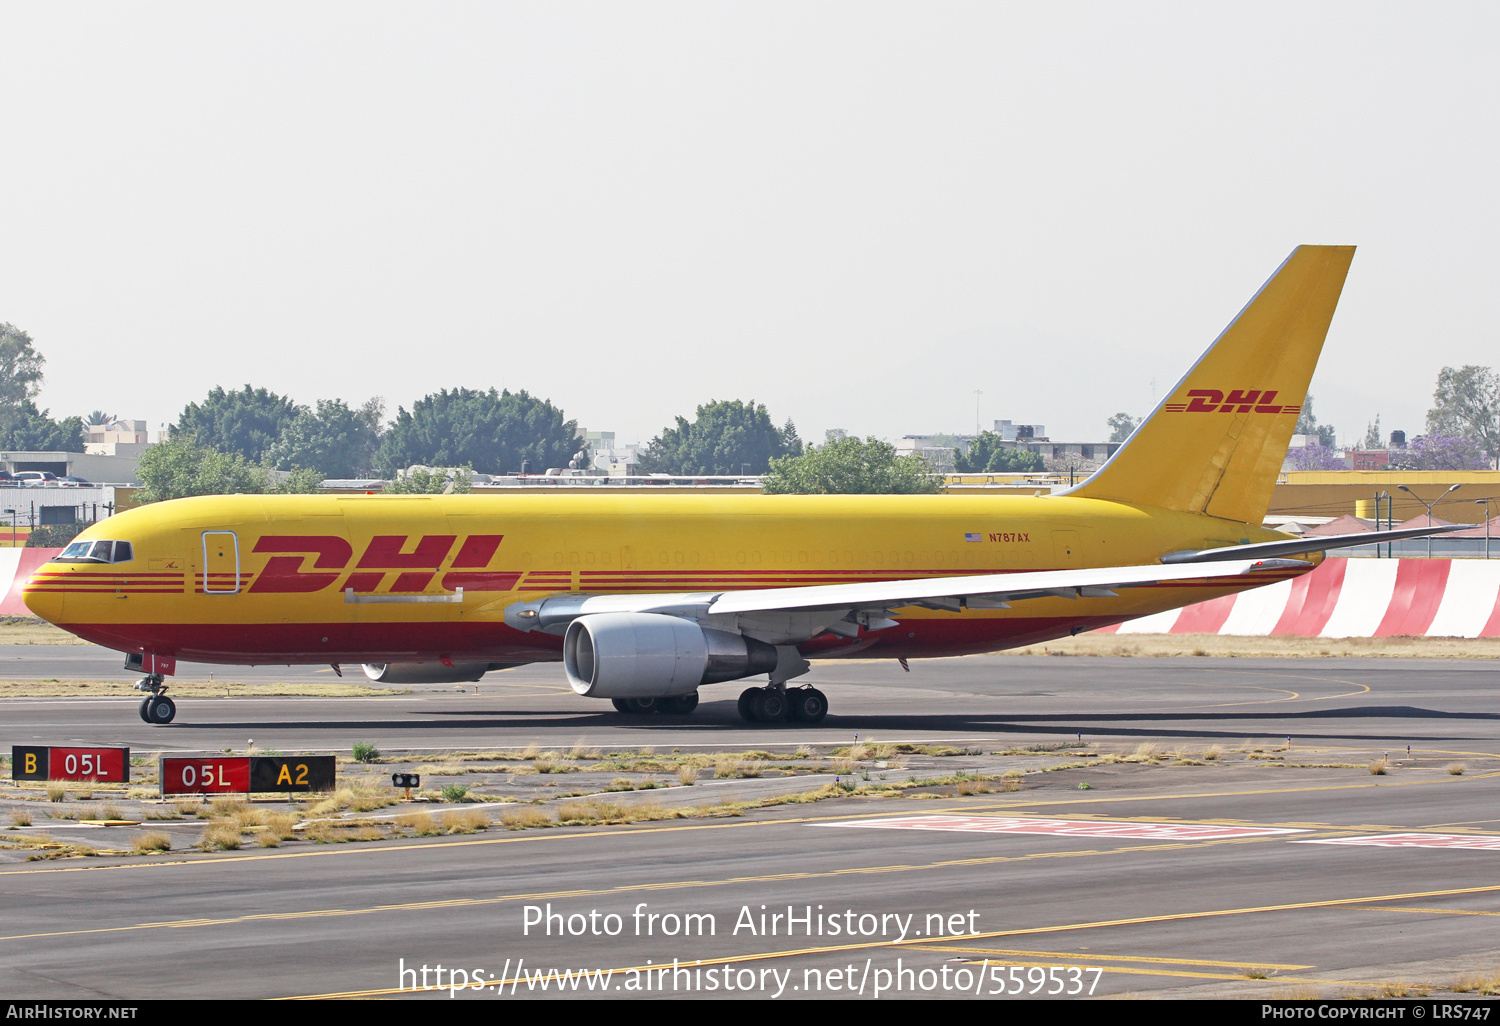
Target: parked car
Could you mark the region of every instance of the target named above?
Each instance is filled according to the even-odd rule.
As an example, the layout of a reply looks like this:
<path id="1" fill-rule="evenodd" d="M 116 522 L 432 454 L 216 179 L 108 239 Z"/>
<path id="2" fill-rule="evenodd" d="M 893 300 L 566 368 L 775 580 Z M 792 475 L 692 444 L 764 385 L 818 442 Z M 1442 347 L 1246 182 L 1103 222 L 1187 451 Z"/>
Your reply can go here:
<path id="1" fill-rule="evenodd" d="M 58 483 L 65 486 L 85 486 L 93 483 L 80 477 L 70 475 L 58 479 Z"/>
<path id="2" fill-rule="evenodd" d="M 32 471 L 21 471 L 14 474 L 14 480 L 18 483 L 32 485 L 51 483 L 57 480 L 56 475 L 50 472 Z"/>

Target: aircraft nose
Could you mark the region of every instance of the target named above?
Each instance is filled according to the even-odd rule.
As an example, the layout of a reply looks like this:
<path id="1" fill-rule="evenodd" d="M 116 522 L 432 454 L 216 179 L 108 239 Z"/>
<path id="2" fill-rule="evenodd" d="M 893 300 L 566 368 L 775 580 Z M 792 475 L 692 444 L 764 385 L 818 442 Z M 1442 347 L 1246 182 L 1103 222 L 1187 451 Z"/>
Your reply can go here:
<path id="1" fill-rule="evenodd" d="M 39 586 L 34 579 L 28 581 L 23 588 L 22 595 L 23 601 L 33 614 L 55 624 L 62 622 L 64 599 L 64 594 Z"/>

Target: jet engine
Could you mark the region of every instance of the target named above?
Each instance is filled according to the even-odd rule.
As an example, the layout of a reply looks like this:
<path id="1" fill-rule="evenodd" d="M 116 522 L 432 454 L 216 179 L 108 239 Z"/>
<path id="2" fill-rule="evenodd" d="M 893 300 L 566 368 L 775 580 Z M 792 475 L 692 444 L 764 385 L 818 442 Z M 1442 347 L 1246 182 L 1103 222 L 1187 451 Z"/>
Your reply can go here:
<path id="1" fill-rule="evenodd" d="M 584 615 L 570 622 L 564 638 L 564 664 L 570 685 L 580 696 L 611 699 L 658 697 L 692 694 L 699 686 L 769 672 L 777 665 L 776 647 L 729 631 L 704 627 L 691 620 L 664 614 L 623 612 Z"/>

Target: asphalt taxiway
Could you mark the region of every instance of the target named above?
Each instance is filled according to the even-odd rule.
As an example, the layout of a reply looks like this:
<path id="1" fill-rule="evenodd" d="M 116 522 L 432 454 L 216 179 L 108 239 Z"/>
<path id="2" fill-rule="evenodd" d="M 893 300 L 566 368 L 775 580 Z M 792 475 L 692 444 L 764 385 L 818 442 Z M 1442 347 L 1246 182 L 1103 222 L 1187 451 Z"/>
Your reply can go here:
<path id="1" fill-rule="evenodd" d="M 833 709 L 818 727 L 745 725 L 734 714 L 735 686 L 711 687 L 691 719 L 625 718 L 568 692 L 555 665 L 505 672 L 464 691 L 435 686 L 397 697 L 349 699 L 186 699 L 170 727 L 145 726 L 126 699 L 6 699 L 0 743 L 128 743 L 134 751 L 214 751 L 254 743 L 283 750 L 341 750 L 362 739 L 393 750 L 577 744 L 735 749 L 848 743 L 852 739 L 946 741 L 989 751 L 1082 739 L 1100 752 L 1156 741 L 1189 757 L 1152 763 L 1090 764 L 1023 776 L 1019 792 L 938 798 L 847 798 L 753 810 L 739 816 L 322 845 L 0 865 L 0 992 L 17 997 L 275 997 L 353 995 L 444 997 L 457 981 L 472 1001 L 558 995 L 556 978 L 543 992 L 534 971 L 614 970 L 569 984 L 569 996 L 875 996 L 1001 998 L 994 989 L 1158 994 L 1278 996 L 1369 994 L 1404 985 L 1443 985 L 1500 972 L 1500 748 L 1495 665 L 1481 660 L 1099 659 L 991 656 L 913 664 L 911 674 L 881 663 L 820 664 L 813 675 Z M 1209 745 L 1240 753 L 1236 761 L 1196 759 Z M 1388 756 L 1388 773 L 1372 775 L 1367 763 Z M 552 936 L 533 918 L 555 914 Z M 33 677 L 64 677 L 56 662 Z"/>

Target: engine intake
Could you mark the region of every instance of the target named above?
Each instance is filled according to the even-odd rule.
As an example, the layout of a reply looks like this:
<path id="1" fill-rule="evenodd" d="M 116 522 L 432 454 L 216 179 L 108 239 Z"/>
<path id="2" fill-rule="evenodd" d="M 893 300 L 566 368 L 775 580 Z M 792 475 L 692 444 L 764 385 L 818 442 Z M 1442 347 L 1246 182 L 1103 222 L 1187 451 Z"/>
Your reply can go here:
<path id="1" fill-rule="evenodd" d="M 690 694 L 702 685 L 770 672 L 777 664 L 776 647 L 732 632 L 706 627 L 681 617 L 652 613 L 598 613 L 577 618 L 568 625 L 564 640 L 564 664 L 570 686 L 581 696 L 599 698 L 644 698 Z"/>

